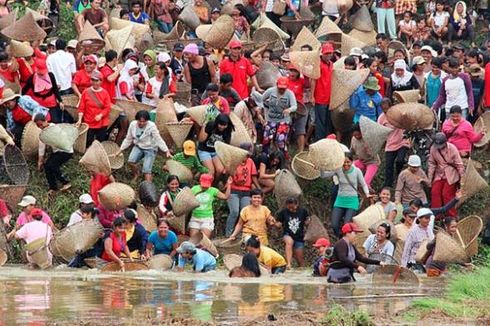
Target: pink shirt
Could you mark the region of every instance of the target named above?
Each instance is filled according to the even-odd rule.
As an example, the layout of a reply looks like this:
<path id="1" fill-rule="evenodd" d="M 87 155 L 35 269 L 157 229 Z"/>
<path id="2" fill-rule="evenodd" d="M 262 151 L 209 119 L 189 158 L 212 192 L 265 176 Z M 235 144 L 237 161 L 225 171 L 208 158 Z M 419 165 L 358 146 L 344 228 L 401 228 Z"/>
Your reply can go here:
<path id="1" fill-rule="evenodd" d="M 395 127 L 388 122 L 387 116 L 383 113 L 378 117 L 378 123 L 393 130 L 389 135 L 386 142 L 385 149 L 386 152 L 398 151 L 401 147 L 410 147 L 409 141 L 403 137 L 404 130 Z"/>
<path id="2" fill-rule="evenodd" d="M 43 222 L 34 220 L 34 221 L 27 223 L 19 229 L 16 233 L 18 237 L 26 241 L 27 244 L 40 238 L 47 238 L 47 244 L 51 239 L 52 235 L 52 231 L 50 226 Z"/>
<path id="3" fill-rule="evenodd" d="M 429 182 L 434 182 L 440 180 L 447 180 L 448 184 L 451 185 L 459 181 L 464 174 L 465 169 L 458 150 L 455 145 L 447 142 L 447 147 L 440 150 L 436 149 L 432 146 L 430 150 L 428 165 L 428 176 Z"/>
<path id="4" fill-rule="evenodd" d="M 456 146 L 457 149 L 461 152 L 465 152 L 470 153 L 472 149 L 472 144 L 481 140 L 483 133 L 476 133 L 473 128 L 473 127 L 468 121 L 464 120 L 460 122 L 456 127 L 449 118 L 443 124 L 442 131 L 447 137 L 449 142 Z"/>
<path id="5" fill-rule="evenodd" d="M 19 226 L 21 226 L 27 223 L 35 221 L 31 216 L 28 216 L 25 212 L 21 212 L 23 213 L 20 213 L 17 219 L 16 224 Z M 46 224 L 48 224 L 52 223 L 52 221 L 50 217 L 46 212 L 42 211 L 42 217 L 41 221 Z"/>

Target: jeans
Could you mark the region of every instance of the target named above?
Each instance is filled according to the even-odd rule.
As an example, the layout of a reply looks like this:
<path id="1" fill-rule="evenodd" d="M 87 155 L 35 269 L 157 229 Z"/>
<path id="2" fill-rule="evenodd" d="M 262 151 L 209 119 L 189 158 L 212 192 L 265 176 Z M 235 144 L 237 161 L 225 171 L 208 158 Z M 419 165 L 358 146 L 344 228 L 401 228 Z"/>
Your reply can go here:
<path id="1" fill-rule="evenodd" d="M 247 192 L 234 192 L 232 191 L 228 200 L 227 201 L 229 210 L 229 214 L 227 218 L 226 223 L 225 236 L 228 237 L 233 233 L 239 214 L 242 209 L 250 204 L 250 194 Z"/>
<path id="2" fill-rule="evenodd" d="M 396 31 L 396 26 L 395 19 L 394 8 L 387 9 L 381 8 L 376 8 L 377 20 L 378 33 L 382 33 L 387 34 L 385 28 L 385 24 L 387 24 L 389 37 L 392 39 L 396 39 L 397 38 Z"/>
<path id="3" fill-rule="evenodd" d="M 332 123 L 328 104 L 315 104 L 315 141 L 322 139 L 333 132 L 333 127 Z"/>
<path id="4" fill-rule="evenodd" d="M 331 220 L 331 225 L 334 232 L 337 237 L 339 238 L 341 234 L 340 233 L 341 226 L 352 221 L 353 216 L 357 215 L 357 211 L 353 209 L 337 207 L 334 207 L 332 211 Z"/>
<path id="5" fill-rule="evenodd" d="M 101 128 L 92 128 L 88 129 L 87 136 L 87 140 L 86 144 L 87 148 L 92 144 L 94 140 L 98 140 L 100 142 L 107 140 L 107 130 L 106 126 Z"/>
<path id="6" fill-rule="evenodd" d="M 48 184 L 50 190 L 57 190 L 58 188 L 57 181 L 60 181 L 64 185 L 69 182 L 63 175 L 61 169 L 62 165 L 72 158 L 73 154 L 59 151 L 51 154 L 45 163 L 44 168 Z"/>
<path id="7" fill-rule="evenodd" d="M 153 149 L 142 149 L 137 146 L 134 146 L 131 151 L 128 159 L 128 163 L 136 163 L 143 159 L 143 165 L 142 170 L 143 174 L 151 174 L 154 161 L 155 161 L 157 150 Z"/>
<path id="8" fill-rule="evenodd" d="M 474 42 L 475 36 L 474 30 L 472 25 L 467 26 L 460 36 L 457 35 L 458 32 L 450 22 L 448 25 L 448 41 L 451 42 L 456 39 L 465 40 L 469 40 L 470 42 Z"/>
<path id="9" fill-rule="evenodd" d="M 55 108 L 50 108 L 49 111 L 51 118 L 51 122 L 54 123 L 73 123 L 74 121 L 73 117 L 68 113 L 68 111 L 63 110 L 59 107 L 53 107 Z"/>
<path id="10" fill-rule="evenodd" d="M 170 33 L 173 27 L 172 23 L 166 23 L 161 20 L 157 19 L 155 19 L 155 21 L 157 25 L 159 30 L 164 33 Z"/>
<path id="11" fill-rule="evenodd" d="M 401 171 L 405 162 L 405 158 L 408 151 L 408 147 L 402 147 L 396 151 L 389 151 L 385 152 L 385 179 L 384 186 L 393 187 L 394 180 L 398 175 Z"/>

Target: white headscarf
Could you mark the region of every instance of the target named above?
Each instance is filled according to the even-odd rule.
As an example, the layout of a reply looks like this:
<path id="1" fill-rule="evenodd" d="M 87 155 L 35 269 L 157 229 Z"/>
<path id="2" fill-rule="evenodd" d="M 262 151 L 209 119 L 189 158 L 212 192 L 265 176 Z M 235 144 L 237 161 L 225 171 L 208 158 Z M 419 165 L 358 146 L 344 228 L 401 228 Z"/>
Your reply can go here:
<path id="1" fill-rule="evenodd" d="M 394 87 L 403 86 L 407 84 L 409 82 L 413 75 L 411 72 L 407 71 L 405 61 L 401 59 L 399 59 L 394 62 L 394 70 L 398 69 L 402 69 L 405 71 L 404 72 L 403 76 L 398 76 L 395 71 L 392 73 L 391 78 Z"/>
<path id="2" fill-rule="evenodd" d="M 133 82 L 133 77 L 129 73 L 131 69 L 139 68 L 138 64 L 133 60 L 131 59 L 127 59 L 124 64 L 123 68 L 120 73 L 120 75 L 118 79 L 118 87 L 116 88 L 117 98 L 121 99 L 122 97 L 119 90 L 119 84 L 123 82 L 127 82 L 128 86 L 133 87 L 134 81 Z"/>

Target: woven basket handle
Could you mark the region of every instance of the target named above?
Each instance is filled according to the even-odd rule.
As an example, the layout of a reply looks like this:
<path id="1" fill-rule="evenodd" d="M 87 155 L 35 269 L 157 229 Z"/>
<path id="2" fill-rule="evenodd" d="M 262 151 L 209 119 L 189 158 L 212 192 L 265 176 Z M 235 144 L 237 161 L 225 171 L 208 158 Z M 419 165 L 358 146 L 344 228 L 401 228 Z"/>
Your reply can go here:
<path id="1" fill-rule="evenodd" d="M 456 234 L 463 248 L 466 249 L 467 246 L 465 244 L 463 240 L 459 231 L 460 230 L 456 230 Z"/>
<path id="2" fill-rule="evenodd" d="M 315 165 L 312 163 L 298 157 L 296 157 L 296 161 L 297 160 L 305 164 L 309 165 L 315 169 L 316 169 Z"/>

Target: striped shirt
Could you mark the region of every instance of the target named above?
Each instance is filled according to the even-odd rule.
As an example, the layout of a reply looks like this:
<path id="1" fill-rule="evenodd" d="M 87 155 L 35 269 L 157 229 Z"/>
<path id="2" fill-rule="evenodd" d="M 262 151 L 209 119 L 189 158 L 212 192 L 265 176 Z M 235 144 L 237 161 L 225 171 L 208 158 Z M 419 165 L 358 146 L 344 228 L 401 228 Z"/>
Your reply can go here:
<path id="1" fill-rule="evenodd" d="M 427 240 L 431 242 L 434 238 L 433 228 L 429 225 L 428 227 L 424 228 L 418 224 L 414 224 L 410 230 L 408 234 L 406 239 L 401 261 L 401 265 L 406 268 L 408 263 L 414 263 L 415 261 L 416 254 L 423 241 Z"/>

